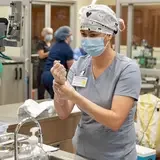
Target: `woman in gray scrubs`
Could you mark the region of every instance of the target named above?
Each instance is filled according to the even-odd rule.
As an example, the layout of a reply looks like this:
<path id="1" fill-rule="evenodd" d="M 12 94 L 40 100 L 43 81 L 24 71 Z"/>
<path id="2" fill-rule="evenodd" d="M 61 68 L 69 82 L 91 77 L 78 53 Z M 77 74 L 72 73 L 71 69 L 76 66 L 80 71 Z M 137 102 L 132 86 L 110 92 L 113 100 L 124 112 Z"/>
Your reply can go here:
<path id="1" fill-rule="evenodd" d="M 141 82 L 141 74 L 138 65 L 132 60 L 120 54 L 113 51 L 111 47 L 111 39 L 120 30 L 120 26 L 125 26 L 122 20 L 117 18 L 114 12 L 109 7 L 102 5 L 92 5 L 83 8 L 81 11 L 81 34 L 82 38 L 81 43 L 82 47 L 87 54 L 86 56 L 82 56 L 79 60 L 72 65 L 68 75 L 68 80 L 65 80 L 66 72 L 63 66 L 58 62 L 55 63 L 51 71 L 55 79 L 54 84 L 55 97 L 54 101 L 57 113 L 61 119 L 67 118 L 71 112 L 75 104 L 81 109 L 82 115 L 74 136 L 73 141 L 74 146 L 76 149 L 77 154 L 88 159 L 95 160 L 136 160 L 137 156 L 136 151 L 136 138 L 134 124 L 134 118 L 136 107 L 135 105 L 139 97 Z"/>

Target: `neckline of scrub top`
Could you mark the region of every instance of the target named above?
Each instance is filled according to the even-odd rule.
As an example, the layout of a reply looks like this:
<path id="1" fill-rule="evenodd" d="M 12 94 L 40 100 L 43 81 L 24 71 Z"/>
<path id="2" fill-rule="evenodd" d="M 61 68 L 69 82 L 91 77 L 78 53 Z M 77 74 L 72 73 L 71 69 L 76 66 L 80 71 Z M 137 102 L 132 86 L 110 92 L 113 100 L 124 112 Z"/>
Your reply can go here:
<path id="1" fill-rule="evenodd" d="M 111 63 L 106 69 L 105 67 L 105 69 L 96 79 L 94 76 L 92 68 L 92 60 L 91 62 L 92 57 L 90 60 L 89 64 L 90 68 L 90 72 L 92 76 L 92 78 L 95 84 L 98 80 L 99 82 L 99 78 L 100 80 L 102 76 L 111 68 L 114 63 L 115 60 L 117 56 L 117 54 L 116 54 Z"/>

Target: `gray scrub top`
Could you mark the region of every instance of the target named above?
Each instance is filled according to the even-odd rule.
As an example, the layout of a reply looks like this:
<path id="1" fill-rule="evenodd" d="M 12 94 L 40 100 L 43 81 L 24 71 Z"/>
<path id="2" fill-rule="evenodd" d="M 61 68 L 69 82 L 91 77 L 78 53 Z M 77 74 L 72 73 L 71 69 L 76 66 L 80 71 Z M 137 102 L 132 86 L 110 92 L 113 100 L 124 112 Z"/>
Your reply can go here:
<path id="1" fill-rule="evenodd" d="M 88 78 L 87 84 L 85 88 L 75 87 L 76 91 L 91 101 L 102 107 L 110 110 L 112 105 L 112 100 L 114 95 L 125 96 L 131 97 L 135 99 L 135 103 L 124 123 L 118 131 L 113 131 L 109 128 L 97 122 L 84 111 L 82 111 L 82 115 L 73 138 L 73 144 L 77 151 L 77 154 L 91 160 L 136 160 L 137 156 L 135 147 L 136 143 L 136 137 L 134 125 L 134 116 L 136 108 L 136 102 L 139 96 L 141 85 L 141 76 L 139 67 L 136 62 L 122 55 L 117 54 L 114 59 L 111 65 L 95 80 L 92 73 L 91 60 L 91 56 L 85 56 L 81 57 L 78 61 L 73 64 L 68 74 L 68 81 L 72 84 L 73 76 L 79 76 L 84 72 L 83 76 Z"/>

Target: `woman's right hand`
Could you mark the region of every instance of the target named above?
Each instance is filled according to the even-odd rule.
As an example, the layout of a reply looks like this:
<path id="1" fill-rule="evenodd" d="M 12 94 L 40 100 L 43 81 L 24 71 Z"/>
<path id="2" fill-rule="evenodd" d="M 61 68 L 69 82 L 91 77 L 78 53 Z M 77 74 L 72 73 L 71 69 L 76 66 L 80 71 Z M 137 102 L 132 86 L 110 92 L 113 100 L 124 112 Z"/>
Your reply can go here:
<path id="1" fill-rule="evenodd" d="M 61 65 L 59 61 L 54 61 L 54 64 L 52 68 L 51 67 L 51 72 L 54 78 L 55 82 L 61 85 L 64 85 L 66 81 L 66 77 L 67 73 L 66 70 L 63 65 Z"/>

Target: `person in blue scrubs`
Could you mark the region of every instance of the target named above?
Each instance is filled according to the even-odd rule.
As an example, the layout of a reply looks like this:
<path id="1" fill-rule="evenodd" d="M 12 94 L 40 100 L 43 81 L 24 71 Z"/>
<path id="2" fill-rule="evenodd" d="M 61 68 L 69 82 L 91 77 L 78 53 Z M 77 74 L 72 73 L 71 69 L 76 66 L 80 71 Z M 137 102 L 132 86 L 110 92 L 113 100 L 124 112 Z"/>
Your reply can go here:
<path id="1" fill-rule="evenodd" d="M 74 52 L 74 60 L 78 61 L 77 60 L 80 58 L 78 57 L 85 56 L 87 54 L 83 49 L 82 47 L 78 47 L 80 48 L 75 48 L 73 52 Z"/>
<path id="2" fill-rule="evenodd" d="M 102 5 L 91 5 L 84 7 L 81 11 L 81 45 L 87 55 L 79 58 L 72 66 L 68 74 L 68 78 L 65 77 L 66 73 L 65 68 L 58 62 L 55 63 L 51 71 L 55 79 L 53 84 L 53 88 L 55 93 L 54 105 L 58 114 L 61 119 L 64 119 L 68 117 L 76 104 L 82 112 L 80 121 L 77 127 L 73 140 L 73 144 L 76 150 L 76 154 L 90 160 L 137 160 L 136 145 L 136 135 L 134 125 L 134 117 L 136 109 L 136 103 L 138 100 L 141 88 L 141 73 L 138 64 L 133 60 L 114 51 L 111 46 L 111 39 L 120 31 L 124 30 L 125 26 L 123 20 L 116 17 L 116 15 L 108 6 Z"/>
<path id="3" fill-rule="evenodd" d="M 71 30 L 71 28 L 67 26 L 63 26 L 59 28 L 58 28 L 54 34 L 55 40 L 56 40 L 55 44 L 52 47 L 50 51 L 47 59 L 45 64 L 44 71 L 42 75 L 42 83 L 43 83 L 46 90 L 47 90 L 53 100 L 54 94 L 52 87 L 53 83 L 53 79 L 54 79 L 50 71 L 52 67 L 55 60 L 60 61 L 60 62 L 64 67 L 67 70 L 69 70 L 74 61 L 73 58 L 73 52 L 70 46 L 71 43 L 73 38 Z"/>

